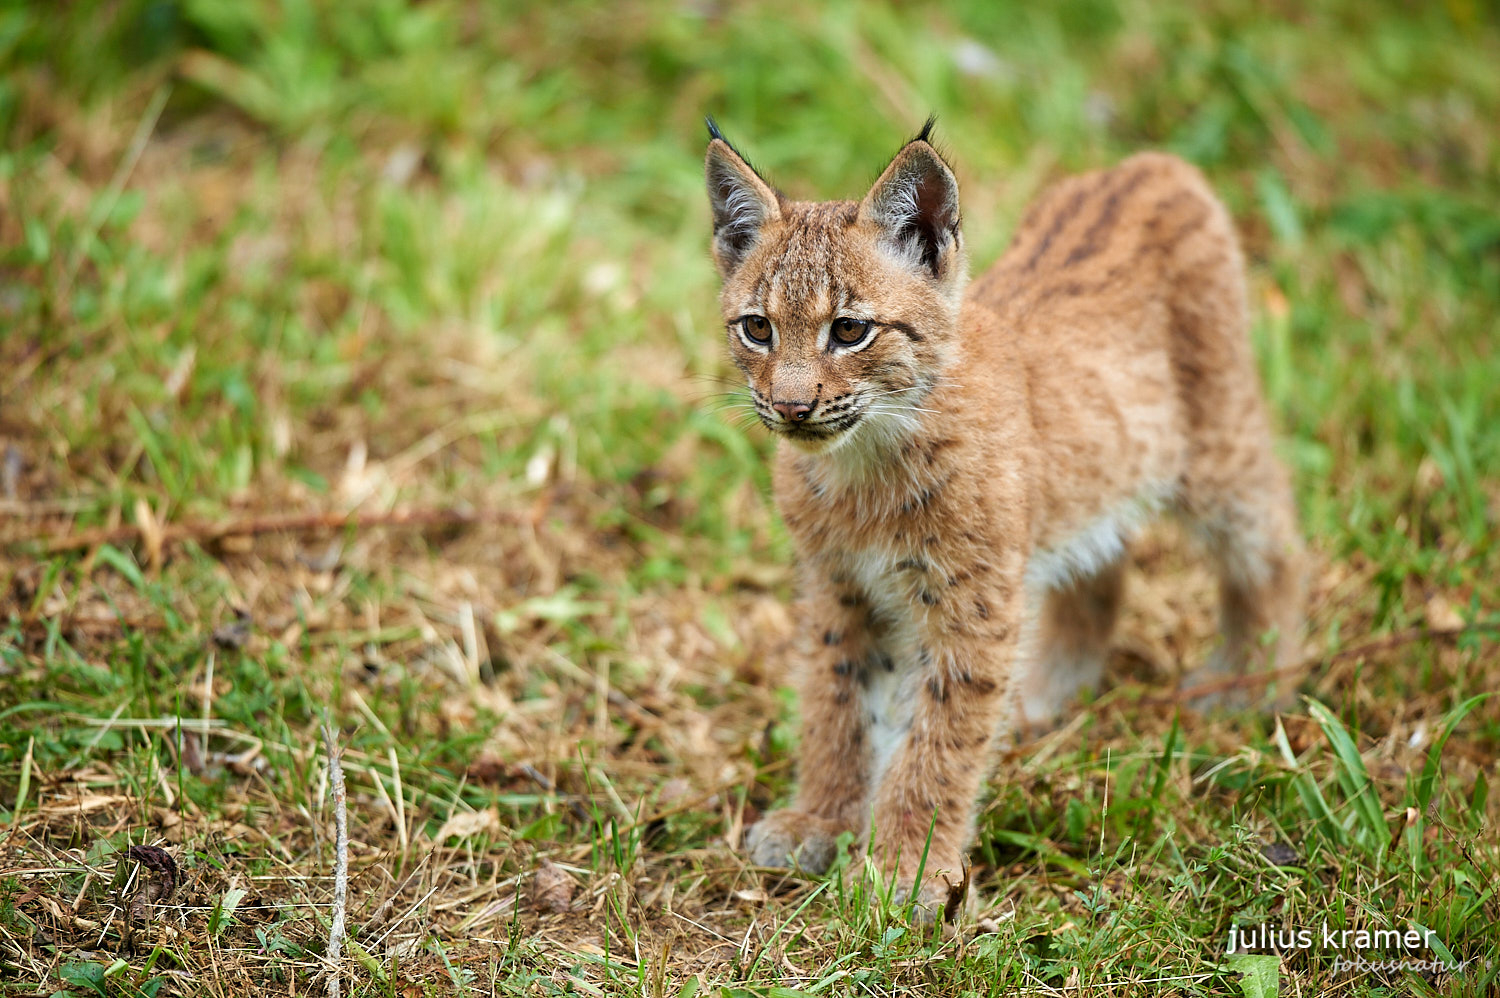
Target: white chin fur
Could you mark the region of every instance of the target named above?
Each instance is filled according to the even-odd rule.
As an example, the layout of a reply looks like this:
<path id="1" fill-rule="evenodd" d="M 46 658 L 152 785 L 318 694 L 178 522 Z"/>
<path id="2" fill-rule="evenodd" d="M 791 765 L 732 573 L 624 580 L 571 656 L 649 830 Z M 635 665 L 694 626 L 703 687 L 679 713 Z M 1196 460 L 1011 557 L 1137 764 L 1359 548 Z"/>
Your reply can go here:
<path id="1" fill-rule="evenodd" d="M 820 492 L 867 483 L 888 472 L 901 444 L 907 436 L 920 428 L 920 418 L 915 412 L 903 413 L 878 412 L 866 414 L 856 425 L 826 441 L 790 441 L 802 453 L 819 459 L 809 469 Z"/>
<path id="2" fill-rule="evenodd" d="M 789 434 L 781 434 L 782 438 L 791 446 L 802 453 L 812 455 L 820 455 L 829 454 L 843 445 L 858 427 L 848 431 L 824 437 L 800 437 Z"/>

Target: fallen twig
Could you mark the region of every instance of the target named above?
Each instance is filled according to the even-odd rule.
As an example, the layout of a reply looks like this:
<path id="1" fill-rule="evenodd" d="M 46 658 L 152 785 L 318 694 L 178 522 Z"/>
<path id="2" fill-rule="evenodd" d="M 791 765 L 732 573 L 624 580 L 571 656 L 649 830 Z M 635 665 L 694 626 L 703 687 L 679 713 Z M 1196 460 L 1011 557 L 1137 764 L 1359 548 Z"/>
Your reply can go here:
<path id="1" fill-rule="evenodd" d="M 547 793 L 557 793 L 557 788 L 552 780 L 529 764 L 522 764 L 518 771 Z M 591 820 L 588 812 L 577 798 L 566 794 L 569 809 L 578 820 L 585 823 Z"/>
<path id="2" fill-rule="evenodd" d="M 1483 622 L 1449 628 L 1435 628 L 1419 626 L 1381 636 L 1337 651 L 1325 657 L 1322 662 L 1328 664 L 1377 652 L 1390 650 L 1422 639 L 1453 640 L 1472 633 L 1500 633 L 1500 622 Z"/>
<path id="3" fill-rule="evenodd" d="M 1180 688 L 1165 694 L 1143 697 L 1138 703 L 1145 705 L 1154 705 L 1179 703 L 1232 690 L 1265 686 L 1279 680 L 1304 674 L 1318 664 L 1308 659 L 1279 669 L 1253 672 L 1239 675 L 1233 675 Z"/>
<path id="4" fill-rule="evenodd" d="M 276 514 L 224 521 L 169 524 L 162 526 L 159 541 L 163 546 L 188 540 L 210 541 L 232 536 L 250 536 L 271 533 L 349 528 L 362 529 L 378 527 L 424 527 L 512 519 L 516 516 L 509 511 L 442 508 L 438 509 L 396 510 L 376 513 L 330 512 L 307 514 Z M 13 547 L 41 541 L 41 551 L 49 554 L 146 539 L 141 525 L 131 524 L 40 538 L 24 538 L 10 543 Z"/>
<path id="5" fill-rule="evenodd" d="M 1451 641 L 1472 633 L 1500 633 L 1500 624 L 1487 622 L 1443 629 L 1420 626 L 1396 632 L 1343 648 L 1320 658 L 1310 658 L 1282 668 L 1230 676 L 1182 688 L 1167 694 L 1142 698 L 1141 704 L 1163 704 L 1178 703 L 1230 690 L 1264 686 L 1282 679 L 1300 675 L 1314 668 L 1393 649 L 1425 639 Z"/>

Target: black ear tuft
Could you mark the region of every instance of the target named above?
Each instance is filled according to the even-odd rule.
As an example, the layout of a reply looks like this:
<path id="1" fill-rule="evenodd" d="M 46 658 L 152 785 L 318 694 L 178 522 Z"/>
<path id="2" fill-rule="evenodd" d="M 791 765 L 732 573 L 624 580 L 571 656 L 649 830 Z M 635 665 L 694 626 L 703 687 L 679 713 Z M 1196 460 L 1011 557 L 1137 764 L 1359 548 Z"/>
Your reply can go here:
<path id="1" fill-rule="evenodd" d="M 937 121 L 937 115 L 935 112 L 930 114 L 919 133 L 912 141 L 921 141 L 930 143 L 930 135 Z"/>
<path id="2" fill-rule="evenodd" d="M 717 139 L 727 142 L 719 129 L 712 116 L 706 116 L 705 121 L 711 140 Z"/>

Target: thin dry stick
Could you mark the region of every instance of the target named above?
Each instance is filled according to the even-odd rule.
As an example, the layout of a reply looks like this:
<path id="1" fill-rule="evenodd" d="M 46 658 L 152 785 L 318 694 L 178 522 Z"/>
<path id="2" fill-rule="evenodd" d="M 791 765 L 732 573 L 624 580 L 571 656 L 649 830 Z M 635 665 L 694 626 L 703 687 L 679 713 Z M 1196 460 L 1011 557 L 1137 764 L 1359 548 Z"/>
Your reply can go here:
<path id="1" fill-rule="evenodd" d="M 332 916 L 326 953 L 328 964 L 328 998 L 341 998 L 342 946 L 345 928 L 348 873 L 348 839 L 346 794 L 341 762 L 341 750 L 330 725 L 325 721 L 321 727 L 328 757 L 330 788 L 335 806 L 336 838 L 336 856 L 335 883 Z"/>
<path id="2" fill-rule="evenodd" d="M 1279 680 L 1305 674 L 1314 664 L 1309 661 L 1303 661 L 1279 669 L 1235 675 L 1195 684 L 1163 695 L 1143 697 L 1139 702 L 1143 704 L 1166 704 L 1179 703 L 1231 690 L 1268 685 Z"/>
<path id="3" fill-rule="evenodd" d="M 1424 639 L 1439 640 L 1455 640 L 1466 635 L 1476 633 L 1494 633 L 1500 630 L 1500 623 L 1483 622 L 1451 628 L 1435 628 L 1420 626 L 1381 636 L 1337 651 L 1323 659 L 1324 665 L 1377 652 L 1386 651 Z"/>
<path id="4" fill-rule="evenodd" d="M 160 539 L 163 546 L 187 540 L 209 541 L 231 536 L 245 536 L 282 532 L 300 532 L 325 529 L 388 527 L 421 527 L 512 519 L 515 515 L 508 511 L 441 508 L 437 509 L 397 510 L 375 513 L 328 512 L 309 514 L 277 514 L 234 520 L 172 524 L 163 527 Z M 49 554 L 129 541 L 143 536 L 142 528 L 134 524 L 88 530 L 77 533 L 40 538 L 24 538 L 12 543 L 12 547 L 40 541 L 43 552 Z"/>
<path id="5" fill-rule="evenodd" d="M 1454 640 L 1471 633 L 1495 633 L 1500 626 L 1492 623 L 1478 623 L 1456 628 L 1413 627 L 1341 649 L 1319 659 L 1311 659 L 1274 670 L 1227 677 L 1186 687 L 1167 695 L 1142 698 L 1141 703 L 1150 704 L 1176 703 L 1229 690 L 1261 686 L 1303 673 L 1318 664 L 1326 666 L 1374 653 L 1388 651 L 1422 640 Z"/>

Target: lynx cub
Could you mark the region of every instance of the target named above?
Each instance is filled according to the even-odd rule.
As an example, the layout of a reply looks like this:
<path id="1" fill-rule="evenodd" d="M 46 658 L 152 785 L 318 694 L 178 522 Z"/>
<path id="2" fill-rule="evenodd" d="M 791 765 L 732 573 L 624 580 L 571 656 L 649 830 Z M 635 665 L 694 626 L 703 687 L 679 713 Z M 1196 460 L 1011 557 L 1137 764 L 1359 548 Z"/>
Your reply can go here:
<path id="1" fill-rule="evenodd" d="M 1286 474 L 1275 457 L 1249 342 L 1242 260 L 1229 217 L 1194 167 L 1164 154 L 1140 154 L 1111 169 L 1065 180 L 1045 193 L 1025 217 L 1005 255 L 973 283 L 968 282 L 955 177 L 928 140 L 932 122 L 902 148 L 861 201 L 792 202 L 767 184 L 710 123 L 706 166 L 727 341 L 763 423 L 782 439 L 774 469 L 775 500 L 799 550 L 800 687 L 803 718 L 799 789 L 795 802 L 752 827 L 746 845 L 754 863 L 822 872 L 843 829 L 862 839 L 873 825 L 875 858 L 909 890 L 932 829 L 920 899 L 931 910 L 960 872 L 991 747 L 1014 722 L 1047 723 L 1100 674 L 1120 596 L 1126 542 L 1141 521 L 1161 510 L 1176 510 L 1205 541 L 1220 576 L 1223 644 L 1203 671 L 1230 673 L 1282 664 L 1293 654 L 1302 619 L 1301 546 Z"/>

